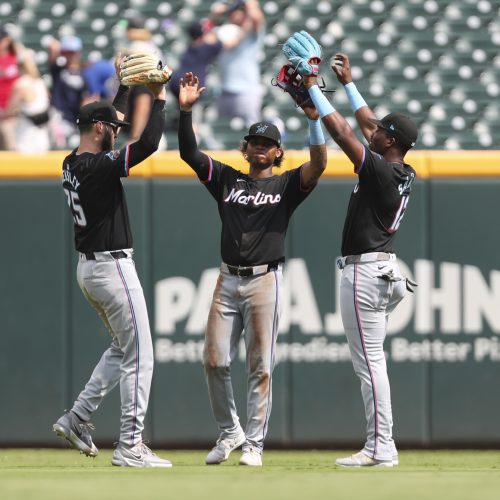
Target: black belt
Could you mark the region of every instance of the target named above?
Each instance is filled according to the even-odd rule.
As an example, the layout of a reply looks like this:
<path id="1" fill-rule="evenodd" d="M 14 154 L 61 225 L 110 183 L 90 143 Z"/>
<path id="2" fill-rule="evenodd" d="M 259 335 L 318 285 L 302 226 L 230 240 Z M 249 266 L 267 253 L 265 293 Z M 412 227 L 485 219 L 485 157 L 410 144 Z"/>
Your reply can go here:
<path id="1" fill-rule="evenodd" d="M 241 277 L 247 277 L 260 274 L 264 274 L 271 271 L 277 270 L 279 266 L 280 262 L 274 262 L 274 263 L 258 265 L 259 266 L 250 266 L 246 267 L 238 266 L 234 266 L 226 264 L 228 270 L 230 274 Z"/>
<path id="2" fill-rule="evenodd" d="M 119 250 L 121 251 L 117 251 L 109 252 L 112 257 L 117 260 L 122 258 L 126 258 L 127 256 L 126 252 Z M 96 260 L 96 256 L 93 252 L 84 253 L 87 260 Z"/>

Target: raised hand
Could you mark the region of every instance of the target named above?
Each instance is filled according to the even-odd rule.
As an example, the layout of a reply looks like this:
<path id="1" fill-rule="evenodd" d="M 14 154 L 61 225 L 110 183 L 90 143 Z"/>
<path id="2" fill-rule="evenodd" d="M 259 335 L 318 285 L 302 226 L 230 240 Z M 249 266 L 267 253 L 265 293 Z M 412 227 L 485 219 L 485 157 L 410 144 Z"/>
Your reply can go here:
<path id="1" fill-rule="evenodd" d="M 190 72 L 185 74 L 184 78 L 181 78 L 179 82 L 180 85 L 179 90 L 179 105 L 181 110 L 186 111 L 191 111 L 193 105 L 198 101 L 201 96 L 201 94 L 205 91 L 205 87 L 199 87 L 199 81 L 198 77 L 194 75 Z"/>
<path id="2" fill-rule="evenodd" d="M 352 82 L 352 77 L 349 59 L 347 55 L 342 53 L 335 54 L 333 63 L 331 66 L 338 79 L 341 84 L 345 85 Z"/>

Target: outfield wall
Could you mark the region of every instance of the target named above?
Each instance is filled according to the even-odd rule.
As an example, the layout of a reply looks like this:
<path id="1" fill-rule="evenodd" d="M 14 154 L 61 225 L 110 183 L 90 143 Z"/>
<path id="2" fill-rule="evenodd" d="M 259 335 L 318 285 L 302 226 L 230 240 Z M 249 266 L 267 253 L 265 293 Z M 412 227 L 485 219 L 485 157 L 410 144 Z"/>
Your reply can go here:
<path id="1" fill-rule="evenodd" d="M 415 294 L 407 296 L 391 318 L 386 346 L 393 398 L 395 439 L 403 446 L 500 446 L 500 390 L 500 234 L 497 221 L 500 210 L 500 152 L 414 152 L 411 160 L 420 174 L 396 243 L 403 270 L 420 284 Z M 2 231 L 0 297 L 1 338 L 0 369 L 1 416 L 0 445 L 48 445 L 56 442 L 50 427 L 62 411 L 70 406 L 111 339 L 76 285 L 71 221 L 59 180 L 61 152 L 37 158 L 0 154 L 0 227 Z M 146 293 L 154 339 L 156 363 L 146 436 L 155 446 L 205 446 L 218 436 L 207 397 L 201 362 L 204 326 L 219 263 L 220 224 L 215 202 L 174 153 L 161 153 L 144 163 L 125 184 L 135 240 L 137 269 Z M 294 216 L 287 237 L 287 249 L 285 309 L 278 341 L 278 362 L 274 376 L 274 402 L 268 437 L 268 446 L 358 446 L 363 442 L 365 426 L 359 384 L 352 369 L 338 308 L 339 273 L 335 267 L 347 201 L 356 180 L 342 154 L 331 153 L 327 175 Z M 95 415 L 97 444 L 110 444 L 118 438 L 119 396 L 116 388 Z M 241 416 L 245 422 L 244 365 L 239 361 L 234 366 L 235 392 Z M 241 160 L 238 152 L 215 153 L 214 157 L 237 165 Z M 287 152 L 287 166 L 300 164 L 304 152 Z"/>

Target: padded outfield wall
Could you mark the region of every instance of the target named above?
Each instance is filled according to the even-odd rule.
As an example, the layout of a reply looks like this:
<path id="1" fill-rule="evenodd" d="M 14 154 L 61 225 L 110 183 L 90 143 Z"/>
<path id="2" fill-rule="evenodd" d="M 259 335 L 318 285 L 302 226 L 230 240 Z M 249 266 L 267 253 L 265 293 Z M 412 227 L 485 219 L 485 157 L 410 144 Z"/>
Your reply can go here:
<path id="1" fill-rule="evenodd" d="M 395 438 L 401 446 L 500 446 L 500 247 L 500 152 L 413 152 L 409 159 L 419 174 L 396 244 L 403 271 L 420 283 L 415 294 L 409 294 L 391 317 L 386 349 L 393 396 Z M 2 343 L 0 354 L 0 446 L 58 444 L 50 426 L 65 408 L 69 408 L 111 339 L 77 287 L 75 276 L 76 264 L 70 216 L 59 181 L 62 152 L 39 157 L 22 157 L 7 153 L 0 154 L 0 223 L 1 233 L 0 328 Z M 136 264 L 147 298 L 154 341 L 156 362 L 146 436 L 155 446 L 208 446 L 218 437 L 208 401 L 201 362 L 204 328 L 219 263 L 220 224 L 215 202 L 175 153 L 159 153 L 139 167 L 125 183 L 135 240 Z M 330 151 L 328 169 L 315 191 L 294 214 L 287 237 L 285 312 L 281 322 L 274 382 L 274 399 L 267 446 L 360 446 L 364 438 L 364 417 L 359 385 L 351 364 L 339 312 L 339 273 L 335 265 L 348 198 L 356 180 L 344 155 Z M 117 388 L 95 415 L 97 445 L 111 444 L 118 437 L 119 397 Z M 245 422 L 245 367 L 239 360 L 233 368 L 237 402 Z M 244 165 L 238 152 L 216 152 L 213 156 L 243 169 Z M 304 152 L 287 152 L 286 167 L 298 165 L 305 159 Z"/>

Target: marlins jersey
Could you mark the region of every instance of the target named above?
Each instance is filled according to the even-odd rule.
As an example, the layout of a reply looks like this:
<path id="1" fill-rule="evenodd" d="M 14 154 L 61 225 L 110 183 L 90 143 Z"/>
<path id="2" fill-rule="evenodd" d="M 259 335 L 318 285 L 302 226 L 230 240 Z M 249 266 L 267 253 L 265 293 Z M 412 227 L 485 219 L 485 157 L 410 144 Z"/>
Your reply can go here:
<path id="1" fill-rule="evenodd" d="M 364 159 L 358 171 L 358 182 L 351 195 L 343 231 L 341 255 L 357 255 L 370 252 L 393 252 L 393 241 L 405 212 L 408 203 L 412 185 L 416 175 L 415 171 L 410 165 L 387 161 L 384 157 L 364 147 Z"/>
<path id="2" fill-rule="evenodd" d="M 77 155 L 75 149 L 63 162 L 63 188 L 74 220 L 75 242 L 76 251 L 84 252 L 93 252 L 117 250 L 133 247 L 132 236 L 124 192 L 120 177 L 128 176 L 127 159 L 128 147 L 120 151 L 101 152 L 97 154 L 85 153 Z"/>
<path id="3" fill-rule="evenodd" d="M 157 99 L 153 104 L 150 117 L 139 140 L 119 150 L 104 151 L 96 154 L 85 152 L 78 154 L 76 149 L 63 161 L 62 185 L 74 220 L 75 244 L 76 250 L 83 253 L 109 251 L 132 248 L 132 237 L 124 191 L 120 177 L 128 177 L 130 168 L 141 162 L 156 151 L 162 134 L 165 120 L 164 111 L 165 100 Z"/>
<path id="4" fill-rule="evenodd" d="M 222 260 L 228 264 L 238 266 L 249 266 L 284 261 L 285 250 L 284 245 L 285 237 L 290 218 L 297 206 L 308 196 L 312 189 L 307 190 L 301 187 L 301 167 L 287 171 L 281 175 L 260 179 L 255 179 L 209 157 L 205 157 L 209 159 L 208 168 L 198 169 L 198 177 L 217 201 L 222 222 L 221 247 Z"/>

